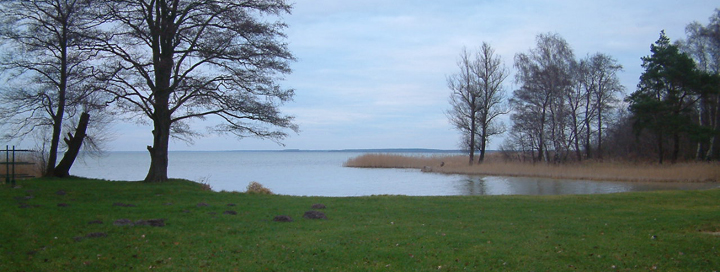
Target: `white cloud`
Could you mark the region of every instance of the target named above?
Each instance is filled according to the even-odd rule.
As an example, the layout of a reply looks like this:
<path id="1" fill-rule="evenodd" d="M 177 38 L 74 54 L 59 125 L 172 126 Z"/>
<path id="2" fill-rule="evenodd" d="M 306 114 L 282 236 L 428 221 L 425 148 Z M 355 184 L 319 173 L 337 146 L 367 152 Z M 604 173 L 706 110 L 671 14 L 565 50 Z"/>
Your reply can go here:
<path id="1" fill-rule="evenodd" d="M 562 0 L 540 1 L 459 0 L 443 1 L 409 1 L 362 0 L 350 1 L 322 0 L 299 0 L 294 6 L 293 14 L 284 18 L 289 25 L 287 42 L 299 61 L 292 64 L 294 71 L 283 84 L 296 90 L 296 100 L 283 107 L 285 112 L 295 114 L 303 132 L 286 139 L 287 148 L 320 149 L 399 147 L 456 148 L 459 136 L 447 122 L 444 112 L 449 94 L 445 81 L 446 76 L 456 72 L 456 59 L 462 47 L 477 48 L 483 41 L 491 43 L 511 71 L 515 53 L 524 52 L 535 46 L 535 36 L 540 33 L 557 32 L 575 49 L 576 58 L 602 51 L 616 58 L 627 70 L 620 75 L 624 85 L 633 92 L 641 71 L 639 58 L 649 54 L 649 47 L 658 37 L 660 30 L 665 29 L 672 40 L 683 38 L 685 25 L 696 20 L 704 24 L 718 5 L 716 1 L 588 1 L 568 1 Z M 176 149 L 273 149 L 279 148 L 272 142 L 246 139 L 238 142 L 231 137 L 214 137 L 207 139 L 198 139 L 195 146 L 173 145 Z M 132 148 L 144 149 L 151 141 L 149 131 L 138 134 L 144 138 Z M 512 93 L 513 76 L 506 80 L 507 92 Z M 492 139 L 496 146 L 502 139 Z"/>

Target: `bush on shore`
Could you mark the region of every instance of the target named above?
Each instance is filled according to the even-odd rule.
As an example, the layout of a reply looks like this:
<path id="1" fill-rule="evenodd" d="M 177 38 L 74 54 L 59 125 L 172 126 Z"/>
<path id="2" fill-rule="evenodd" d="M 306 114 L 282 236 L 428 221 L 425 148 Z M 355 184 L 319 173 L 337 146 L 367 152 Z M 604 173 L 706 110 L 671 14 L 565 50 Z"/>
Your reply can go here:
<path id="1" fill-rule="evenodd" d="M 261 184 L 257 182 L 253 181 L 248 184 L 246 193 L 251 194 L 256 194 L 273 195 L 274 193 L 269 189 L 265 187 Z"/>

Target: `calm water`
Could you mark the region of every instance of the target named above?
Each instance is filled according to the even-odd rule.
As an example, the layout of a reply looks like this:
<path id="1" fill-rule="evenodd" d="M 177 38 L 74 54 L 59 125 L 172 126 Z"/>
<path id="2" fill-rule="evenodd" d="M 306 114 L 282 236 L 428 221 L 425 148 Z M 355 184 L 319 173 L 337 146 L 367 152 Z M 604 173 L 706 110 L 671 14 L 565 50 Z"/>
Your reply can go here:
<path id="1" fill-rule="evenodd" d="M 425 173 L 412 169 L 363 169 L 342 167 L 343 162 L 350 158 L 363 154 L 356 152 L 170 152 L 169 177 L 174 178 L 182 178 L 197 181 L 206 181 L 215 191 L 244 191 L 250 181 L 257 181 L 278 194 L 305 196 L 359 196 L 387 194 L 421 196 L 448 195 L 534 195 L 589 194 L 661 190 L 685 190 L 719 188 L 718 183 L 639 183 L 562 180 L 531 178 L 454 175 Z M 142 180 L 146 175 L 149 164 L 149 155 L 145 152 L 111 152 L 100 158 L 86 158 L 73 166 L 71 175 L 112 180 L 126 180 L 131 181 Z"/>

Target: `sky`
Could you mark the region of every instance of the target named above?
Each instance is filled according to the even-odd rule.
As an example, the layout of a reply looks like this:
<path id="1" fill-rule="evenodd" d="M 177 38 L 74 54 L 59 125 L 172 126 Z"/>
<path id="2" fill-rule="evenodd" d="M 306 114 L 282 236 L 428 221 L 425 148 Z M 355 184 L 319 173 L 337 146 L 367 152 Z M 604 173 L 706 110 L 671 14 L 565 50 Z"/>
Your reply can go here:
<path id="1" fill-rule="evenodd" d="M 524 53 L 535 47 L 535 37 L 542 33 L 557 33 L 569 43 L 578 59 L 598 52 L 615 57 L 625 70 L 618 75 L 628 94 L 634 91 L 641 73 L 641 57 L 650 55 L 650 45 L 658 39 L 662 29 L 672 41 L 685 38 L 685 26 L 694 21 L 706 25 L 709 18 L 720 5 L 717 1 L 629 1 L 625 0 L 583 1 L 557 0 L 553 1 L 457 0 L 434 1 L 416 0 L 358 0 L 348 1 L 326 0 L 296 0 L 291 14 L 282 18 L 288 25 L 286 42 L 297 60 L 291 64 L 293 71 L 281 84 L 296 91 L 295 100 L 280 107 L 282 112 L 295 116 L 301 132 L 288 131 L 289 137 L 282 141 L 284 146 L 268 140 L 212 135 L 196 138 L 192 144 L 181 141 L 171 141 L 170 150 L 276 150 L 288 149 L 319 150 L 380 148 L 410 148 L 459 149 L 460 134 L 449 123 L 445 113 L 450 107 L 446 77 L 458 71 L 457 60 L 463 46 L 474 51 L 485 41 L 494 48 L 511 73 L 503 85 L 508 97 L 516 87 L 513 68 L 514 54 Z M 130 123 L 117 123 L 111 126 L 116 136 L 106 147 L 109 151 L 140 151 L 152 143 L 151 127 Z M 502 135 L 491 139 L 488 149 L 498 149 L 504 140 Z M 202 132 L 211 122 L 195 124 L 195 129 Z M 509 115 L 501 119 L 510 128 Z"/>

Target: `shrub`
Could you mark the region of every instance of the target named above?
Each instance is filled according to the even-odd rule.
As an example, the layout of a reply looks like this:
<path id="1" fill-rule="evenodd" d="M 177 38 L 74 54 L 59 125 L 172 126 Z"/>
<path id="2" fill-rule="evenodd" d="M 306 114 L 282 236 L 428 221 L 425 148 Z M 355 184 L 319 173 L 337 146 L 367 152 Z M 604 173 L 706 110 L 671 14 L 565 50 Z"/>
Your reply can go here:
<path id="1" fill-rule="evenodd" d="M 208 191 L 212 191 L 212 188 L 209 182 L 209 178 L 207 177 L 202 177 L 204 178 L 200 178 L 200 179 L 197 183 L 201 185 L 202 190 Z"/>
<path id="2" fill-rule="evenodd" d="M 247 193 L 250 194 L 263 194 L 272 195 L 273 193 L 272 191 L 267 188 L 265 188 L 262 184 L 253 181 L 248 185 L 247 189 Z"/>

